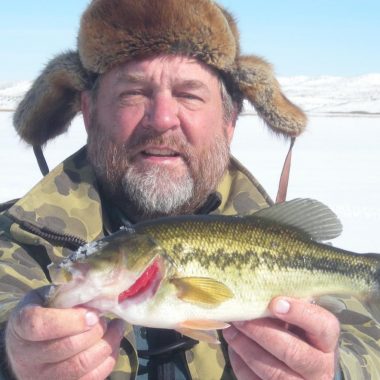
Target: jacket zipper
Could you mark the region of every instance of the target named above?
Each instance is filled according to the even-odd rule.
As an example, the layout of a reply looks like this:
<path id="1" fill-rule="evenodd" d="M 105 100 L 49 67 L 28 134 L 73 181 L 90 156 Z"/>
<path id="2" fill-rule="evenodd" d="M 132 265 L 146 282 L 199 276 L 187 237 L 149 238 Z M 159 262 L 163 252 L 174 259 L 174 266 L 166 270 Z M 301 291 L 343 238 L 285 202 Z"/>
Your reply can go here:
<path id="1" fill-rule="evenodd" d="M 36 227 L 29 223 L 24 221 L 16 221 L 22 228 L 28 232 L 32 233 L 48 241 L 53 241 L 65 246 L 70 249 L 75 250 L 84 245 L 88 242 L 76 236 L 68 234 L 64 234 L 58 233 L 49 229 L 45 227 L 40 228 Z"/>

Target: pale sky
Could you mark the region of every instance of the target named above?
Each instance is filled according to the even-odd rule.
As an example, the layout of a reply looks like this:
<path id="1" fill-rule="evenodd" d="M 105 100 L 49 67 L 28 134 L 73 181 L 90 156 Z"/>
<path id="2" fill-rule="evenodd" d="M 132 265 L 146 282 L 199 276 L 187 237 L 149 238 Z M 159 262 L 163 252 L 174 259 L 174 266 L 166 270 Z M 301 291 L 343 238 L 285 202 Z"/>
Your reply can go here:
<path id="1" fill-rule="evenodd" d="M 380 51 L 379 47 L 380 33 L 380 0 L 269 0 L 264 2 L 255 0 L 222 0 L 218 2 L 232 12 L 237 20 L 240 28 L 242 49 L 245 54 L 254 54 L 264 57 L 273 64 L 277 74 L 283 76 L 305 75 L 312 76 L 322 75 L 351 76 L 380 72 Z M 79 19 L 89 0 L 67 0 L 63 1 L 41 0 L 1 0 L 0 27 L 0 83 L 23 80 L 30 80 L 36 77 L 48 61 L 57 54 L 68 49 L 75 49 Z"/>

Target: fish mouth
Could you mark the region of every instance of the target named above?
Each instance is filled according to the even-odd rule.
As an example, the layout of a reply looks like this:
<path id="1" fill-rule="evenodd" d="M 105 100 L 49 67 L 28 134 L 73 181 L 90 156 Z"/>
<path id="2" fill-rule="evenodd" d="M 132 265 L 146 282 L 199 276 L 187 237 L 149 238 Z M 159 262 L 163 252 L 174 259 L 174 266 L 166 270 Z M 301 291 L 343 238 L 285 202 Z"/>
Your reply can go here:
<path id="1" fill-rule="evenodd" d="M 136 301 L 144 299 L 149 297 L 153 297 L 157 291 L 163 277 L 163 270 L 162 264 L 160 259 L 155 259 L 152 264 L 147 267 L 133 284 L 127 289 L 121 292 L 118 296 L 118 302 L 119 304 L 125 301 Z"/>

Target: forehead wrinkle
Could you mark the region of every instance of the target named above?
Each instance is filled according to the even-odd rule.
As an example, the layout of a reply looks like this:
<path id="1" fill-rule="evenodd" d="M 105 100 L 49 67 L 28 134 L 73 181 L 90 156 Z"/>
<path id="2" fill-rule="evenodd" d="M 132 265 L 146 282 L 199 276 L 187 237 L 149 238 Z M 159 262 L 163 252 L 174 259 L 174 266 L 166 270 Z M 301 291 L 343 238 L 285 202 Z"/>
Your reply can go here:
<path id="1" fill-rule="evenodd" d="M 117 72 L 119 73 L 116 74 L 116 78 L 120 81 L 128 83 L 143 83 L 147 82 L 147 80 L 145 76 L 143 74 L 139 73 Z"/>

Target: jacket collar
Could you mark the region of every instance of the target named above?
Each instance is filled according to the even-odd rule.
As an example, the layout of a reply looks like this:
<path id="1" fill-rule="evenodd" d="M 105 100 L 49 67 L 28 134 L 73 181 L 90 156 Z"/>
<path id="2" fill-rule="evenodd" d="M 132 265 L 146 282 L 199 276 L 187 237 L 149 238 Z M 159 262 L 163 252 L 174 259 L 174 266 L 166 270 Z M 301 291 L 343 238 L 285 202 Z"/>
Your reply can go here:
<path id="1" fill-rule="evenodd" d="M 103 223 L 109 219 L 105 214 L 94 173 L 86 158 L 86 148 L 84 147 L 59 165 L 39 182 L 29 193 L 8 210 L 8 214 L 15 220 L 26 222 L 41 230 L 63 235 L 73 235 L 85 241 L 93 241 L 103 236 Z M 235 215 L 250 214 L 272 203 L 271 199 L 258 182 L 235 158 L 231 157 L 229 168 L 217 190 L 217 195 L 220 199 L 220 204 L 214 211 L 209 210 L 214 214 Z"/>

